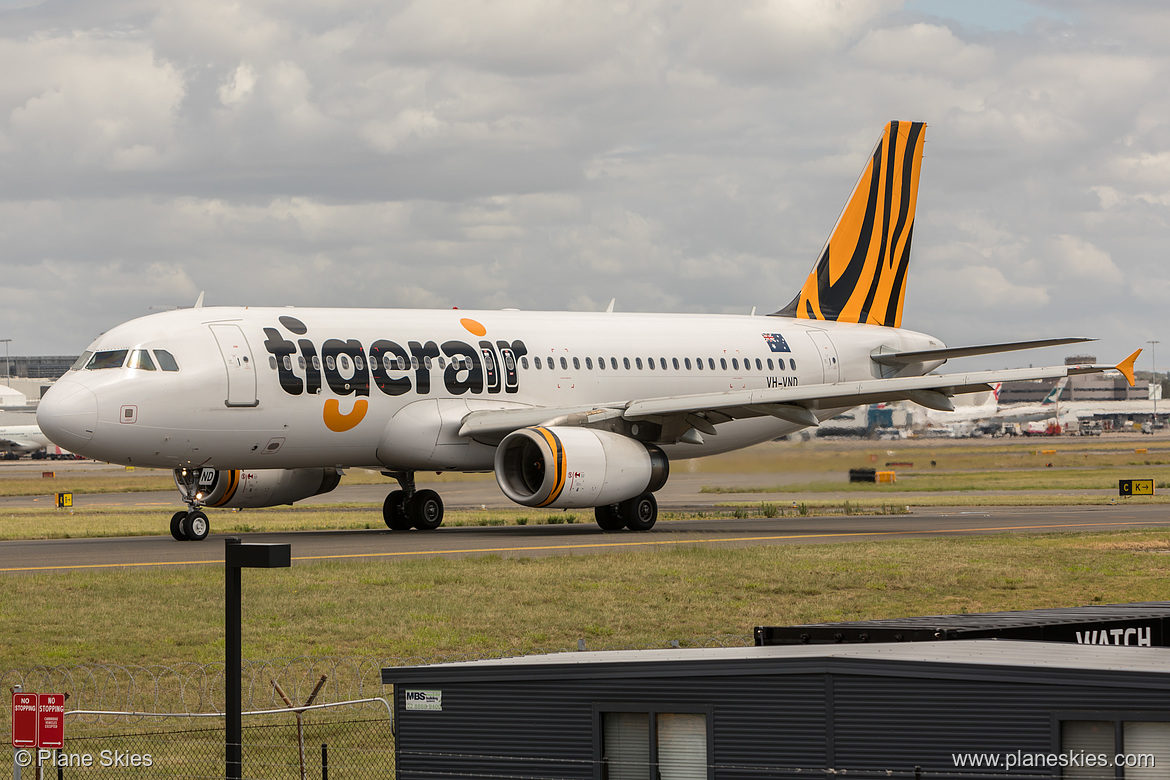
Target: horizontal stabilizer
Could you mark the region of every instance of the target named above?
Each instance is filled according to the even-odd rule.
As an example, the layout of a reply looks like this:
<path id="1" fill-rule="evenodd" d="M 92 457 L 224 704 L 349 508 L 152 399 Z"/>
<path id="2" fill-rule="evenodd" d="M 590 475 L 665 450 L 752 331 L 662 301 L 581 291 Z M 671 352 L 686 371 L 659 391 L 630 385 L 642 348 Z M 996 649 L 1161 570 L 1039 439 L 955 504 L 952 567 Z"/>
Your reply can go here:
<path id="1" fill-rule="evenodd" d="M 873 361 L 885 365 L 903 365 L 946 360 L 955 358 L 993 354 L 1022 350 L 1087 342 L 1097 340 L 1089 337 L 1067 337 L 1060 338 L 981 345 L 900 352 L 878 353 L 872 355 Z"/>

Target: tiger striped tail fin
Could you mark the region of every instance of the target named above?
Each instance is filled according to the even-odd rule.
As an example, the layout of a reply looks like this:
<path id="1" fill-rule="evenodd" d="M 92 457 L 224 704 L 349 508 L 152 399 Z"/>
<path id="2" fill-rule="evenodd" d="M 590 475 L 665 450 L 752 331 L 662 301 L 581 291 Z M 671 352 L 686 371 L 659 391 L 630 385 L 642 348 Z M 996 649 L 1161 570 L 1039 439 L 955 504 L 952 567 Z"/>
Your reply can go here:
<path id="1" fill-rule="evenodd" d="M 886 127 L 819 257 L 818 262 L 794 300 L 774 315 L 801 318 L 872 324 L 900 327 L 904 297 L 926 123 L 892 121 Z"/>

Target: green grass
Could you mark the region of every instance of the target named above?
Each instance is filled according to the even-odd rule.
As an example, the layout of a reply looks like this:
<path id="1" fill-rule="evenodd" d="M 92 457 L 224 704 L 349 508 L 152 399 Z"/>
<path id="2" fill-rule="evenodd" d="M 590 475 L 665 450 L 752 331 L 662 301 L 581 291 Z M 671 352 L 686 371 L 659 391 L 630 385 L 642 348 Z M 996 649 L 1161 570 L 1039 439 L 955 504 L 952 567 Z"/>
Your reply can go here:
<path id="1" fill-rule="evenodd" d="M 310 655 L 432 658 L 574 647 L 582 637 L 591 648 L 653 644 L 724 634 L 747 634 L 757 625 L 1163 599 L 1170 561 L 1170 531 L 1154 530 L 1101 534 L 1042 534 L 735 548 L 696 547 L 532 559 L 489 556 L 454 559 L 296 563 L 292 568 L 244 574 L 244 657 L 256 659 Z M 7 641 L 0 647 L 0 669 L 62 664 L 99 663 L 160 665 L 222 661 L 222 571 L 217 567 L 178 567 L 170 569 L 123 569 L 9 576 L 0 597 Z"/>
<path id="2" fill-rule="evenodd" d="M 1156 478 L 1158 488 L 1170 487 L 1170 482 L 1157 478 L 1165 475 L 1166 469 L 1143 466 L 1110 468 L 1078 468 L 931 473 L 915 472 L 896 472 L 896 483 L 859 483 L 819 481 L 766 486 L 704 486 L 700 492 L 712 494 L 729 493 L 901 492 L 1070 490 L 1088 490 L 1111 491 L 1116 495 L 1119 479 Z"/>

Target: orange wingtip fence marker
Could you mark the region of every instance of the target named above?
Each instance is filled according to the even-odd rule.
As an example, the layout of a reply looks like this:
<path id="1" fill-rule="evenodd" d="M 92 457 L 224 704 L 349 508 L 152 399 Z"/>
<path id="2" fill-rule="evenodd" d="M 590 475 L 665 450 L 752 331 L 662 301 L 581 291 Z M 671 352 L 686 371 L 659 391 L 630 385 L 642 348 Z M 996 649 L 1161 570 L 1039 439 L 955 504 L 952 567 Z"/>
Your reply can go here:
<path id="1" fill-rule="evenodd" d="M 1131 387 L 1135 385 L 1134 365 L 1142 350 L 1138 349 L 1120 363 L 1114 367 L 1121 372 Z"/>

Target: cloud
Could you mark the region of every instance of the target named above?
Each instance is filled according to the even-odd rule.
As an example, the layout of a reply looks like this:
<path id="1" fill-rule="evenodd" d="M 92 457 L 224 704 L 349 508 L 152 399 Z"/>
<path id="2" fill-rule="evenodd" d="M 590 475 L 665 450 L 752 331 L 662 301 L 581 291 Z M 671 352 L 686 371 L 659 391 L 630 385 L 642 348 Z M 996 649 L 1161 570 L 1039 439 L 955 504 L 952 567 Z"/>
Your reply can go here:
<path id="1" fill-rule="evenodd" d="M 189 304 L 200 289 L 215 303 L 602 309 L 615 296 L 620 310 L 773 311 L 791 299 L 807 274 L 885 121 L 895 118 L 929 122 L 904 323 L 958 344 L 992 334 L 1094 332 L 1127 346 L 1134 299 L 1155 307 L 1170 279 L 1163 257 L 1170 205 L 1170 94 L 1160 88 L 1170 64 L 1164 42 L 1170 11 L 1137 0 L 1076 7 L 1047 19 L 1014 13 L 1010 24 L 973 26 L 922 3 L 777 0 L 738 3 L 512 2 L 264 3 L 117 0 L 99 4 L 34 4 L 0 11 L 0 265 L 9 295 L 0 326 L 21 352 L 76 353 L 89 337 L 153 306 Z"/>

